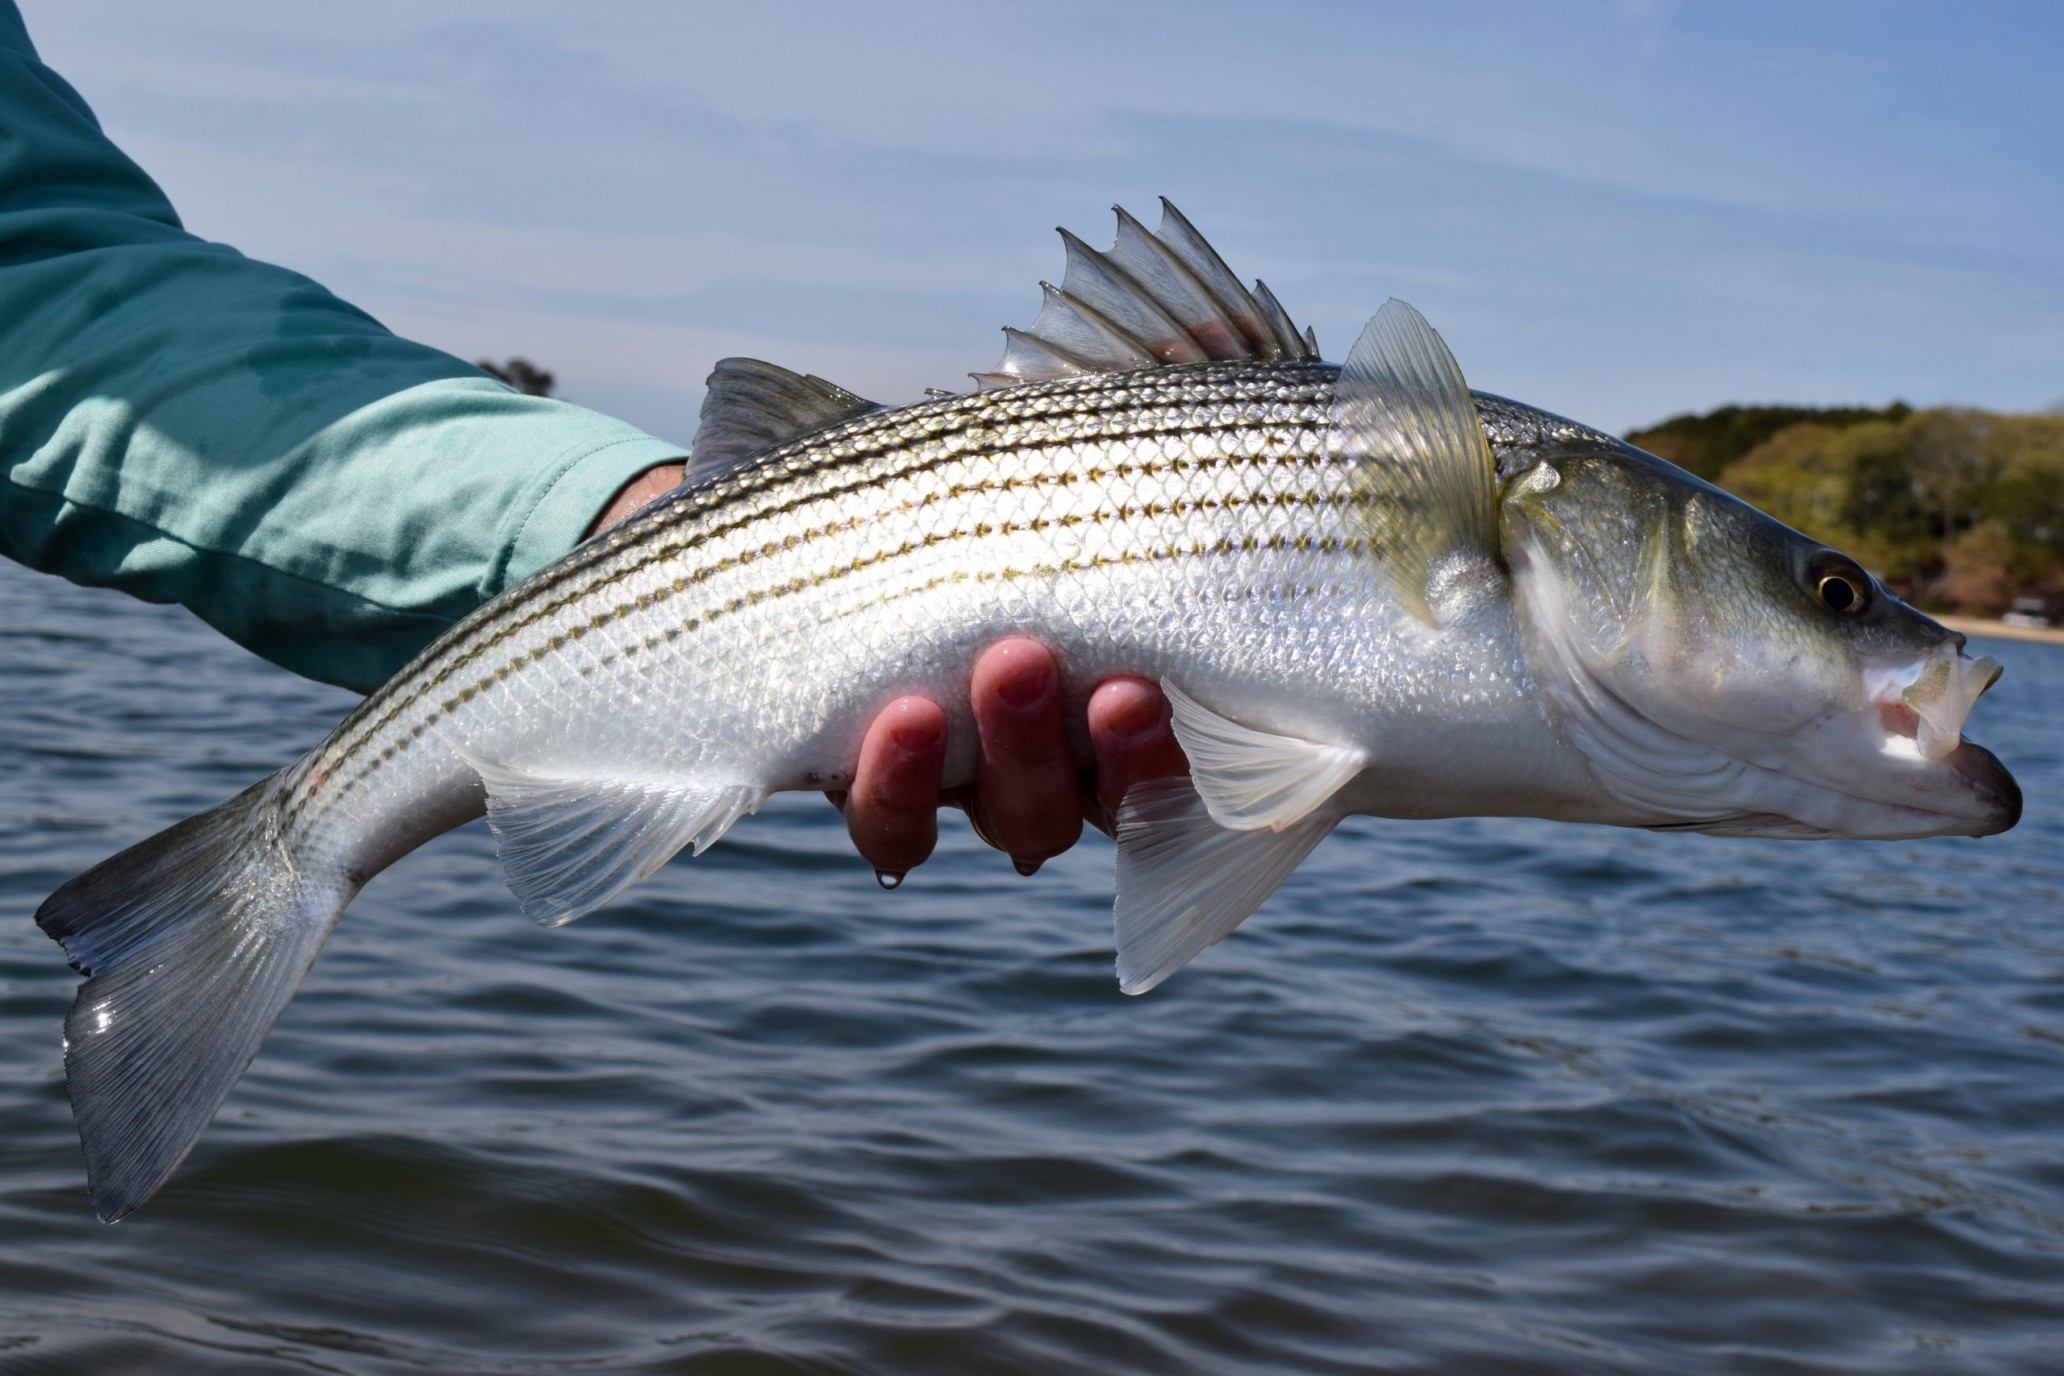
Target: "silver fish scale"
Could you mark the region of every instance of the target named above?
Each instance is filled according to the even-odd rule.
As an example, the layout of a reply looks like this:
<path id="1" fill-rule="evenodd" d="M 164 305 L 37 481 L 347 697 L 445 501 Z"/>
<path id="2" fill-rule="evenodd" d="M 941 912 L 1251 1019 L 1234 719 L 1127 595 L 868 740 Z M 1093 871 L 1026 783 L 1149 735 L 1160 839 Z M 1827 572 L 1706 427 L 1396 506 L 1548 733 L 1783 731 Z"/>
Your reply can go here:
<path id="1" fill-rule="evenodd" d="M 365 703 L 313 755 L 285 802 L 297 833 L 314 829 L 339 799 L 362 819 L 421 811 L 448 827 L 450 809 L 478 808 L 478 785 L 455 751 L 562 776 L 720 779 L 778 790 L 843 778 L 870 712 L 906 690 L 933 695 L 965 725 L 965 672 L 984 644 L 1018 629 L 1054 647 L 1075 693 L 1114 671 L 1180 675 L 1193 691 L 1219 691 L 1231 711 L 1251 697 L 1292 728 L 1313 686 L 1359 676 L 1387 690 L 1370 663 L 1397 634 L 1398 610 L 1382 591 L 1361 502 L 1324 444 L 1335 370 L 1327 365 L 1206 363 L 1029 385 L 866 415 L 674 495 L 480 610 Z M 948 770 L 969 769 L 972 744 L 961 730 Z"/>

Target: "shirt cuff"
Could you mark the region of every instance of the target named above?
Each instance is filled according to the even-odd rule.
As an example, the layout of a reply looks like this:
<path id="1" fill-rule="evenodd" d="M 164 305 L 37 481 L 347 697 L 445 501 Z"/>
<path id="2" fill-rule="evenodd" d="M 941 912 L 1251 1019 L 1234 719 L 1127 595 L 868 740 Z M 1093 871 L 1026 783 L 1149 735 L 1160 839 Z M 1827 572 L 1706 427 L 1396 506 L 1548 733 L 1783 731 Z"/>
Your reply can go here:
<path id="1" fill-rule="evenodd" d="M 640 473 L 662 464 L 686 461 L 686 451 L 679 446 L 641 433 L 583 449 L 541 475 L 539 495 L 519 507 L 514 534 L 505 544 L 505 554 L 491 586 L 482 590 L 491 597 L 572 550 L 617 492 Z"/>

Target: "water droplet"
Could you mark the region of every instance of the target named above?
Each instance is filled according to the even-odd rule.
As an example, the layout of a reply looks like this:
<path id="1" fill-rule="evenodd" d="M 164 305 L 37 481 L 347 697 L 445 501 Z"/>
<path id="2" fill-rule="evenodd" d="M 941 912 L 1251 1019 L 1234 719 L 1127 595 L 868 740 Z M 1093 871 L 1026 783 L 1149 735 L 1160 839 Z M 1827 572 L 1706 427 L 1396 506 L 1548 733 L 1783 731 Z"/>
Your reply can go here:
<path id="1" fill-rule="evenodd" d="M 1030 861 L 1013 858 L 1013 865 L 1020 876 L 1031 877 L 1037 873 L 1043 862 L 1039 861 Z"/>
<path id="2" fill-rule="evenodd" d="M 874 873 L 878 883 L 884 890 L 895 890 L 904 882 L 905 872 L 878 870 Z"/>

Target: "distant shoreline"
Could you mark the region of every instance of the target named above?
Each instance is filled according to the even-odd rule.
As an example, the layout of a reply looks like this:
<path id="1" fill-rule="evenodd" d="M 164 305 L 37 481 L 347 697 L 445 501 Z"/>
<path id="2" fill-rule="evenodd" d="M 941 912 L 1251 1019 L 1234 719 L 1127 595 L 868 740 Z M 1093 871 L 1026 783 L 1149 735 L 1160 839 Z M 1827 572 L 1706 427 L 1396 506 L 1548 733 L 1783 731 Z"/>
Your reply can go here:
<path id="1" fill-rule="evenodd" d="M 1933 618 L 1945 627 L 1968 635 L 2056 644 L 2064 644 L 2064 627 L 2028 627 L 2009 625 L 1998 620 L 1942 615 Z"/>

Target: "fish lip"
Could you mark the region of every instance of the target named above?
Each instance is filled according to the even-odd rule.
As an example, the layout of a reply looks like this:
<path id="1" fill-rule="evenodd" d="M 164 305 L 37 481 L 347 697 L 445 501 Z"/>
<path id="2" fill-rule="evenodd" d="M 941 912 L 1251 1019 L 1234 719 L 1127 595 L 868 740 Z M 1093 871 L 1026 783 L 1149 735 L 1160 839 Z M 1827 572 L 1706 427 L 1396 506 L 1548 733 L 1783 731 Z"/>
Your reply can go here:
<path id="1" fill-rule="evenodd" d="M 1993 815 L 1984 824 L 1985 829 L 1969 833 L 1976 836 L 1995 835 L 2012 829 L 2021 819 L 2024 803 L 2022 791 L 2010 772 L 1989 750 L 1966 739 L 1942 761 L 1973 786 L 1974 790 L 1992 807 Z"/>

